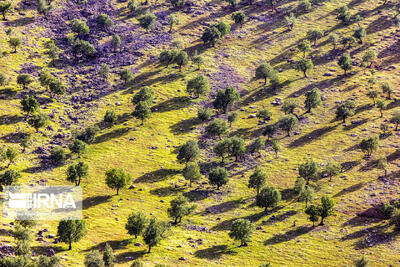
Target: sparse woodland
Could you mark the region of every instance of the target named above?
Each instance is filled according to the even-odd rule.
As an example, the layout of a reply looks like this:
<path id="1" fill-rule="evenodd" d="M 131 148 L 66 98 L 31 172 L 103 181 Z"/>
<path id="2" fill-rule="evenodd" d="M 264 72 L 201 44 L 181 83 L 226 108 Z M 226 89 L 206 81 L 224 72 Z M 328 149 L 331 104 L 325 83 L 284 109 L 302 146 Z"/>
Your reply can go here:
<path id="1" fill-rule="evenodd" d="M 63 185 L 80 186 L 83 190 L 83 218 L 57 221 L 31 220 L 2 221 L 0 238 L 0 266 L 383 266 L 397 266 L 400 249 L 400 94 L 399 90 L 400 44 L 400 2 L 396 0 L 245 0 L 205 1 L 177 0 L 158 1 L 144 0 L 2 0 L 0 7 L 0 199 L 5 185 Z"/>

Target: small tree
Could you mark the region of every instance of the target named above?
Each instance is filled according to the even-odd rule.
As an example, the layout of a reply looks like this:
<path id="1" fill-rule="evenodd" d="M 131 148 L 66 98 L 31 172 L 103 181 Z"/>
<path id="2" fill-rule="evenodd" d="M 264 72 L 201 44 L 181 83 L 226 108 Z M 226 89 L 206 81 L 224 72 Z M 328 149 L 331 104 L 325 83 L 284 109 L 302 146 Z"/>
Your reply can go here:
<path id="1" fill-rule="evenodd" d="M 159 58 L 159 60 L 160 64 L 165 65 L 167 69 L 169 65 L 170 64 L 174 62 L 174 59 L 178 52 L 177 50 L 164 50 L 160 53 Z"/>
<path id="2" fill-rule="evenodd" d="M 368 91 L 367 95 L 369 98 L 373 100 L 373 105 L 374 107 L 376 103 L 375 100 L 378 96 L 379 95 L 377 90 L 372 90 Z"/>
<path id="3" fill-rule="evenodd" d="M 140 101 L 135 107 L 135 109 L 132 114 L 135 117 L 140 120 L 141 120 L 141 125 L 143 125 L 145 120 L 151 116 L 151 110 L 147 102 L 143 101 Z"/>
<path id="4" fill-rule="evenodd" d="M 272 124 L 268 125 L 264 128 L 263 133 L 264 136 L 267 136 L 268 139 L 266 140 L 270 140 L 276 132 L 276 126 Z"/>
<path id="5" fill-rule="evenodd" d="M 246 17 L 244 13 L 240 11 L 232 13 L 231 17 L 235 24 L 240 24 L 238 25 L 242 26 L 246 19 Z"/>
<path id="6" fill-rule="evenodd" d="M 114 23 L 111 19 L 107 14 L 102 13 L 102 14 L 99 15 L 96 20 L 97 24 L 104 28 L 108 28 L 113 26 L 114 24 Z"/>
<path id="7" fill-rule="evenodd" d="M 2 14 L 3 18 L 3 20 L 6 20 L 6 14 L 9 13 L 12 7 L 12 4 L 8 2 L 0 2 L 0 13 Z"/>
<path id="8" fill-rule="evenodd" d="M 351 58 L 349 53 L 345 53 L 339 58 L 338 63 L 338 65 L 344 70 L 344 74 L 346 74 L 349 69 L 350 71 L 352 67 L 352 63 Z"/>
<path id="9" fill-rule="evenodd" d="M 254 225 L 248 220 L 244 219 L 236 219 L 232 224 L 232 225 L 231 229 L 229 233 L 229 237 L 235 240 L 239 240 L 241 242 L 241 246 L 246 246 L 249 241 L 251 240 L 251 236 L 253 232 L 255 229 Z"/>
<path id="10" fill-rule="evenodd" d="M 329 181 L 332 181 L 332 177 L 339 175 L 342 169 L 340 164 L 338 162 L 334 161 L 329 161 L 326 166 L 324 170 L 324 173 L 329 177 Z"/>
<path id="11" fill-rule="evenodd" d="M 162 237 L 161 235 L 163 231 L 161 223 L 156 220 L 155 218 L 151 218 L 149 224 L 144 232 L 143 237 L 143 238 L 145 242 L 148 246 L 148 253 L 150 253 L 153 246 L 155 246 L 161 241 Z"/>
<path id="12" fill-rule="evenodd" d="M 320 209 L 319 214 L 321 216 L 321 220 L 320 225 L 324 225 L 324 219 L 333 214 L 333 209 L 335 205 L 334 201 L 329 197 L 327 196 L 323 196 L 321 199 L 321 207 L 318 209 Z"/>
<path id="13" fill-rule="evenodd" d="M 395 92 L 394 91 L 390 83 L 386 82 L 385 82 L 381 84 L 381 88 L 383 92 L 383 93 L 387 94 L 387 98 L 390 99 L 391 99 L 391 93 Z"/>
<path id="14" fill-rule="evenodd" d="M 95 55 L 97 51 L 93 45 L 87 41 L 78 39 L 75 41 L 74 42 L 72 48 L 72 52 L 75 56 L 80 57 L 84 56 L 86 57 L 90 57 Z"/>
<path id="15" fill-rule="evenodd" d="M 309 220 L 313 223 L 313 227 L 315 226 L 315 222 L 317 222 L 320 214 L 320 210 L 318 206 L 314 205 L 310 205 L 305 211 L 306 214 L 309 215 Z"/>
<path id="16" fill-rule="evenodd" d="M 376 105 L 380 112 L 380 117 L 383 118 L 383 110 L 385 110 L 387 106 L 386 103 L 382 100 L 378 100 L 376 103 Z"/>
<path id="17" fill-rule="evenodd" d="M 107 110 L 104 116 L 104 117 L 103 121 L 110 126 L 112 126 L 117 120 L 117 116 L 114 111 L 115 110 Z"/>
<path id="18" fill-rule="evenodd" d="M 146 102 L 149 106 L 152 101 L 153 101 L 154 97 L 154 90 L 149 87 L 145 86 L 147 87 L 143 87 L 132 99 L 132 103 L 135 105 L 136 105 L 141 102 Z"/>
<path id="19" fill-rule="evenodd" d="M 11 37 L 8 41 L 9 45 L 14 49 L 13 53 L 16 53 L 17 52 L 17 48 L 21 46 L 22 44 L 22 39 L 17 37 Z"/>
<path id="20" fill-rule="evenodd" d="M 125 69 L 123 70 L 119 73 L 120 77 L 120 79 L 125 83 L 123 84 L 127 85 L 127 83 L 133 79 L 133 75 L 130 69 Z"/>
<path id="21" fill-rule="evenodd" d="M 258 197 L 260 189 L 264 187 L 268 178 L 268 175 L 260 168 L 258 166 L 252 175 L 250 175 L 249 180 L 248 187 L 251 188 L 256 189 Z"/>
<path id="22" fill-rule="evenodd" d="M 46 43 L 45 48 L 47 49 L 45 52 L 49 57 L 52 60 L 51 63 L 52 66 L 56 66 L 55 65 L 56 60 L 58 60 L 60 52 L 60 50 L 55 43 L 55 41 L 53 40 L 51 40 Z M 45 1 L 47 0 L 42 0 Z"/>
<path id="23" fill-rule="evenodd" d="M 391 123 L 395 124 L 395 131 L 399 130 L 398 129 L 398 125 L 400 124 L 400 112 L 398 111 L 397 111 L 392 114 L 392 118 L 390 120 Z"/>
<path id="24" fill-rule="evenodd" d="M 130 13 L 134 13 L 136 11 L 137 7 L 136 1 L 134 0 L 129 0 L 127 6 L 130 12 Z"/>
<path id="25" fill-rule="evenodd" d="M 38 0 L 38 3 L 37 10 L 39 14 L 46 15 L 48 14 L 52 6 L 46 1 L 48 0 Z"/>
<path id="26" fill-rule="evenodd" d="M 215 145 L 213 150 L 214 152 L 217 156 L 222 158 L 222 163 L 223 163 L 226 156 L 230 151 L 231 143 L 231 139 L 225 139 L 219 142 Z"/>
<path id="27" fill-rule="evenodd" d="M 191 140 L 185 144 L 180 147 L 178 151 L 177 160 L 181 163 L 185 163 L 186 165 L 187 166 L 189 162 L 195 161 L 199 156 L 200 155 L 200 151 L 198 145 L 199 144 L 195 141 Z"/>
<path id="28" fill-rule="evenodd" d="M 71 218 L 67 218 L 60 221 L 57 230 L 58 240 L 69 244 L 69 250 L 73 249 L 72 248 L 72 242 L 77 242 L 86 235 L 86 225 L 84 220 L 78 220 Z"/>
<path id="29" fill-rule="evenodd" d="M 129 184 L 130 184 L 132 180 L 132 176 L 123 169 L 119 168 L 115 168 L 108 170 L 106 173 L 106 177 L 105 182 L 108 187 L 112 189 L 116 189 L 116 194 L 119 195 L 119 190 L 125 187 Z"/>
<path id="30" fill-rule="evenodd" d="M 212 25 L 205 30 L 201 38 L 205 45 L 209 45 L 213 47 L 214 47 L 217 42 L 220 41 L 223 36 L 223 35 L 218 28 L 214 25 Z"/>
<path id="31" fill-rule="evenodd" d="M 195 65 L 197 65 L 197 70 L 201 70 L 200 69 L 201 66 L 204 62 L 203 58 L 199 55 L 196 54 L 197 52 L 195 54 L 192 58 L 192 63 Z"/>
<path id="32" fill-rule="evenodd" d="M 242 157 L 245 152 L 245 143 L 243 139 L 239 137 L 235 136 L 231 138 L 230 139 L 230 151 L 231 155 L 235 156 L 235 161 L 239 161 Z"/>
<path id="33" fill-rule="evenodd" d="M 225 90 L 219 90 L 213 103 L 213 107 L 218 110 L 223 111 L 221 112 L 226 113 L 228 111 L 228 107 L 233 105 L 235 102 L 239 100 L 240 96 L 236 89 L 232 87 L 228 86 Z"/>
<path id="34" fill-rule="evenodd" d="M 168 16 L 168 23 L 170 27 L 169 32 L 171 33 L 173 30 L 173 28 L 177 23 L 178 25 L 179 21 L 178 17 L 173 14 L 172 14 Z"/>
<path id="35" fill-rule="evenodd" d="M 298 104 L 296 100 L 294 99 L 286 99 L 283 104 L 281 110 L 286 114 L 290 114 L 295 115 L 295 109 L 298 108 Z"/>
<path id="36" fill-rule="evenodd" d="M 6 159 L 9 161 L 7 167 L 7 168 L 12 164 L 14 164 L 19 155 L 19 153 L 16 149 L 12 147 L 8 147 L 5 154 L 6 155 Z"/>
<path id="37" fill-rule="evenodd" d="M 66 93 L 66 88 L 65 86 L 60 80 L 56 79 L 52 79 L 49 84 L 49 86 L 50 92 L 52 97 L 54 97 L 54 95 L 62 95 Z"/>
<path id="38" fill-rule="evenodd" d="M 197 98 L 203 95 L 203 96 L 207 94 L 208 93 L 210 88 L 209 85 L 208 79 L 204 76 L 203 75 L 199 75 L 189 80 L 186 87 L 186 91 L 192 96 L 194 96 Z"/>
<path id="39" fill-rule="evenodd" d="M 66 155 L 65 150 L 60 146 L 56 146 L 58 147 L 54 147 L 50 152 L 50 154 L 49 159 L 54 163 L 52 164 L 60 165 L 64 163 L 66 159 Z"/>
<path id="40" fill-rule="evenodd" d="M 32 76 L 29 74 L 19 74 L 17 77 L 17 83 L 23 86 L 23 89 L 26 89 L 27 85 L 28 85 L 33 82 Z"/>
<path id="41" fill-rule="evenodd" d="M 71 30 L 80 36 L 88 35 L 90 31 L 89 27 L 87 26 L 86 22 L 82 21 L 78 19 L 74 19 L 71 24 Z"/>
<path id="42" fill-rule="evenodd" d="M 81 182 L 82 178 L 87 177 L 89 172 L 89 168 L 87 164 L 81 161 L 76 164 L 70 165 L 68 168 L 66 173 L 67 177 L 67 181 L 75 183 L 76 186 L 79 186 Z"/>
<path id="43" fill-rule="evenodd" d="M 281 195 L 279 191 L 273 186 L 270 186 L 263 188 L 260 193 L 256 198 L 256 204 L 257 206 L 265 209 L 265 214 L 268 214 L 268 208 L 272 208 L 276 207 L 281 199 Z"/>
<path id="44" fill-rule="evenodd" d="M 235 9 L 239 2 L 238 0 L 224 0 L 231 5 L 232 9 Z"/>
<path id="45" fill-rule="evenodd" d="M 306 56 L 306 53 L 311 51 L 311 44 L 309 40 L 305 39 L 304 40 L 300 42 L 297 46 L 297 47 L 299 50 L 299 51 L 303 52 L 303 58 L 307 57 Z"/>
<path id="46" fill-rule="evenodd" d="M 286 16 L 284 17 L 286 26 L 287 27 L 289 31 L 293 30 L 293 28 L 297 20 L 297 19 L 293 13 L 290 13 L 289 16 Z"/>
<path id="47" fill-rule="evenodd" d="M 249 152 L 252 153 L 260 153 L 260 152 L 265 146 L 265 140 L 261 137 L 257 137 L 249 146 Z"/>
<path id="48" fill-rule="evenodd" d="M 2 73 L 0 73 L 0 86 L 6 86 L 8 83 L 8 78 L 6 74 Z"/>
<path id="49" fill-rule="evenodd" d="M 298 122 L 298 120 L 296 117 L 296 116 L 290 114 L 281 118 L 278 122 L 278 127 L 282 130 L 287 132 L 287 136 L 290 136 L 291 131 L 293 131 L 296 126 Z"/>
<path id="50" fill-rule="evenodd" d="M 354 101 L 350 100 L 346 100 L 346 101 L 341 103 L 337 108 L 336 113 L 336 118 L 338 119 L 342 119 L 343 121 L 343 123 L 345 123 L 347 118 L 353 116 L 355 113 L 355 105 Z"/>
<path id="51" fill-rule="evenodd" d="M 317 163 L 312 160 L 307 160 L 306 162 L 300 165 L 298 170 L 299 174 L 299 176 L 305 179 L 306 181 L 306 185 L 308 185 L 310 180 L 315 179 L 316 179 L 319 172 L 319 168 Z"/>
<path id="52" fill-rule="evenodd" d="M 110 68 L 107 64 L 103 63 L 103 65 L 102 63 L 99 70 L 99 74 L 102 78 L 107 79 L 108 79 L 110 72 Z"/>
<path id="53" fill-rule="evenodd" d="M 205 128 L 207 134 L 213 136 L 218 136 L 221 141 L 221 135 L 222 135 L 227 131 L 228 127 L 228 126 L 225 120 L 221 119 L 215 119 L 215 120 L 209 123 Z"/>
<path id="54" fill-rule="evenodd" d="M 35 131 L 38 132 L 40 128 L 41 128 L 45 127 L 48 123 L 49 118 L 48 117 L 47 115 L 43 113 L 33 115 L 28 121 L 28 124 L 37 130 Z"/>
<path id="55" fill-rule="evenodd" d="M 76 139 L 80 140 L 88 144 L 90 144 L 94 142 L 96 138 L 96 135 L 99 130 L 99 127 L 97 126 L 88 126 L 88 127 L 84 129 L 84 130 L 77 134 Z"/>
<path id="56" fill-rule="evenodd" d="M 184 51 L 179 51 L 174 58 L 174 63 L 175 63 L 179 66 L 179 70 L 181 73 L 182 69 L 182 66 L 184 66 L 188 64 L 189 60 L 189 58 L 186 52 Z"/>
<path id="57" fill-rule="evenodd" d="M 272 143 L 272 148 L 275 154 L 276 159 L 278 157 L 278 153 L 281 149 L 278 142 L 275 140 L 273 140 Z"/>
<path id="58" fill-rule="evenodd" d="M 358 39 L 360 44 L 362 44 L 364 39 L 365 39 L 366 35 L 367 35 L 366 30 L 365 28 L 360 28 L 355 30 L 353 36 L 357 39 Z"/>
<path id="59" fill-rule="evenodd" d="M 306 94 L 306 98 L 304 103 L 306 108 L 307 108 L 307 112 L 311 112 L 311 108 L 315 108 L 321 104 L 322 102 L 320 90 L 319 90 L 315 88 L 312 90 L 307 92 Z"/>
<path id="60" fill-rule="evenodd" d="M 387 168 L 388 162 L 387 164 L 387 159 L 386 157 L 382 157 L 378 159 L 377 164 L 377 168 L 384 171 L 384 175 L 386 178 L 387 174 Z"/>
<path id="61" fill-rule="evenodd" d="M 362 58 L 362 61 L 363 65 L 368 66 L 369 63 L 369 67 L 371 67 L 377 58 L 377 54 L 376 51 L 372 50 L 369 50 L 365 52 Z"/>
<path id="62" fill-rule="evenodd" d="M 183 170 L 183 175 L 186 180 L 189 180 L 189 187 L 193 186 L 192 185 L 192 182 L 198 181 L 200 180 L 202 176 L 200 172 L 200 168 L 198 164 L 193 162 L 190 162 Z"/>
<path id="63" fill-rule="evenodd" d="M 189 215 L 195 210 L 196 206 L 197 205 L 190 205 L 187 198 L 181 195 L 171 201 L 170 204 L 170 208 L 168 208 L 168 215 L 173 218 L 174 218 L 174 222 L 175 224 L 180 223 L 183 217 Z"/>
<path id="64" fill-rule="evenodd" d="M 331 33 L 333 34 L 330 34 L 328 38 L 328 42 L 333 46 L 333 50 L 336 50 L 336 47 L 339 42 L 339 36 L 335 33 Z"/>
<path id="65" fill-rule="evenodd" d="M 300 192 L 298 197 L 299 201 L 304 201 L 306 205 L 306 209 L 308 205 L 308 202 L 312 201 L 312 200 L 314 196 L 314 190 L 309 186 L 305 186 Z"/>
<path id="66" fill-rule="evenodd" d="M 146 30 L 146 32 L 147 32 L 155 27 L 154 26 L 156 20 L 156 16 L 152 13 L 148 13 L 144 15 L 143 15 L 138 18 L 140 26 Z"/>
<path id="67" fill-rule="evenodd" d="M 121 39 L 119 35 L 116 34 L 112 36 L 111 43 L 112 48 L 113 47 L 115 53 L 116 51 L 121 45 Z"/>
<path id="68" fill-rule="evenodd" d="M 23 138 L 21 139 L 20 146 L 23 148 L 22 153 L 23 153 L 27 150 L 25 149 L 31 146 L 33 142 L 32 141 L 31 135 L 29 134 L 25 134 Z"/>
<path id="69" fill-rule="evenodd" d="M 3 190 L 3 186 L 10 186 L 16 184 L 21 176 L 21 175 L 17 170 L 9 169 L 0 174 L 0 192 L 4 191 Z"/>
<path id="70" fill-rule="evenodd" d="M 107 243 L 106 242 L 105 248 L 103 252 L 103 259 L 105 267 L 112 267 L 114 264 L 115 258 L 113 250 L 109 244 Z"/>
<path id="71" fill-rule="evenodd" d="M 263 63 L 259 65 L 256 70 L 255 77 L 257 79 L 264 79 L 264 85 L 266 85 L 267 81 L 267 79 L 272 77 L 273 76 L 275 71 L 269 63 Z"/>
<path id="72" fill-rule="evenodd" d="M 272 114 L 268 109 L 264 108 L 260 110 L 259 110 L 256 116 L 257 116 L 258 119 L 263 121 L 264 123 L 269 120 L 271 119 Z"/>
<path id="73" fill-rule="evenodd" d="M 134 213 L 134 212 L 129 215 L 125 228 L 127 230 L 129 235 L 134 235 L 135 237 L 136 238 L 144 232 L 148 224 L 149 220 L 144 213 L 143 213 L 139 211 L 138 213 Z"/>
<path id="74" fill-rule="evenodd" d="M 367 259 L 365 255 L 362 255 L 362 257 L 354 262 L 355 267 L 367 267 L 369 266 L 369 262 L 368 257 Z"/>
<path id="75" fill-rule="evenodd" d="M 379 147 L 379 137 L 376 135 L 363 139 L 360 143 L 360 147 L 362 151 L 362 152 L 366 153 L 367 157 L 371 156 L 372 152 L 376 151 Z"/>
<path id="76" fill-rule="evenodd" d="M 95 250 L 93 250 L 86 254 L 84 261 L 85 266 L 88 267 L 104 267 L 104 262 L 102 258 L 102 256 L 99 251 Z"/>
<path id="77" fill-rule="evenodd" d="M 23 112 L 27 113 L 27 116 L 36 112 L 39 110 L 39 104 L 37 100 L 32 96 L 25 95 L 23 99 L 21 101 L 21 108 Z"/>
<path id="78" fill-rule="evenodd" d="M 300 0 L 299 4 L 298 9 L 305 11 L 310 11 L 312 7 L 312 3 L 308 0 Z"/>
<path id="79" fill-rule="evenodd" d="M 322 37 L 324 34 L 322 30 L 317 28 L 315 29 L 309 30 L 307 33 L 307 39 L 310 41 L 314 42 L 314 46 L 316 46 L 318 39 L 322 38 Z"/>
<path id="80" fill-rule="evenodd" d="M 236 121 L 238 117 L 238 113 L 234 112 L 230 113 L 227 118 L 227 119 L 229 123 L 229 127 L 231 127 L 233 122 L 235 122 Z"/>
<path id="81" fill-rule="evenodd" d="M 210 171 L 209 176 L 209 182 L 212 186 L 213 185 L 217 186 L 217 190 L 219 190 L 221 186 L 227 184 L 229 179 L 227 170 L 224 168 L 220 167 L 216 167 L 216 168 Z"/>
<path id="82" fill-rule="evenodd" d="M 339 10 L 338 14 L 337 19 L 340 20 L 346 25 L 350 22 L 351 18 L 351 15 L 347 6 L 343 6 L 339 8 Z"/>
<path id="83" fill-rule="evenodd" d="M 307 79 L 307 72 L 308 70 L 312 70 L 314 67 L 313 63 L 311 59 L 303 59 L 305 58 L 301 59 L 296 62 L 295 69 L 299 71 L 303 72 L 305 78 L 306 77 Z"/>
<path id="84" fill-rule="evenodd" d="M 209 108 L 203 108 L 199 109 L 197 114 L 198 118 L 201 122 L 205 122 L 210 120 L 213 114 L 211 109 Z"/>

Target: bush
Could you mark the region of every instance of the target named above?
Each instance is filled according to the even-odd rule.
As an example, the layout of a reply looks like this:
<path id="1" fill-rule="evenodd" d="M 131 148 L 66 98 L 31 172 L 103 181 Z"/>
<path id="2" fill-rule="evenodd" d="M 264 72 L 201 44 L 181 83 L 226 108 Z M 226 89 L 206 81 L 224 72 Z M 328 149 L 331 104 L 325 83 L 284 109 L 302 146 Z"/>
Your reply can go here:
<path id="1" fill-rule="evenodd" d="M 61 147 L 55 147 L 50 151 L 50 155 L 49 158 L 52 162 L 56 164 L 60 164 L 64 163 L 66 159 L 66 155 L 65 150 Z"/>
<path id="2" fill-rule="evenodd" d="M 213 114 L 211 109 L 209 108 L 202 108 L 198 110 L 198 119 L 202 122 L 209 121 L 211 118 Z"/>
<path id="3" fill-rule="evenodd" d="M 99 127 L 97 126 L 89 126 L 81 132 L 76 136 L 77 139 L 82 141 L 88 144 L 94 143 L 96 135 L 99 130 Z"/>

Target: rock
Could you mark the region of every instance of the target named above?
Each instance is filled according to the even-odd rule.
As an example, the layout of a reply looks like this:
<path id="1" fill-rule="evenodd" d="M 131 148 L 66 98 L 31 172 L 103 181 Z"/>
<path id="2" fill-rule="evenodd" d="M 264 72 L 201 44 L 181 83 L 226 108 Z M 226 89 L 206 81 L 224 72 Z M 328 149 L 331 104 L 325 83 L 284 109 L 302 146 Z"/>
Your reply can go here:
<path id="1" fill-rule="evenodd" d="M 184 261 L 186 260 L 185 257 L 180 257 L 179 260 Z"/>
<path id="2" fill-rule="evenodd" d="M 116 106 L 121 106 L 121 103 L 120 102 L 116 102 Z"/>
<path id="3" fill-rule="evenodd" d="M 129 188 L 130 189 L 135 189 L 136 187 L 136 186 L 132 184 Z"/>
<path id="4" fill-rule="evenodd" d="M 134 245 L 138 247 L 141 247 L 143 245 L 140 243 L 135 243 Z"/>
<path id="5" fill-rule="evenodd" d="M 278 97 L 276 98 L 275 99 L 275 100 L 271 102 L 271 104 L 276 105 L 282 105 L 282 99 Z"/>

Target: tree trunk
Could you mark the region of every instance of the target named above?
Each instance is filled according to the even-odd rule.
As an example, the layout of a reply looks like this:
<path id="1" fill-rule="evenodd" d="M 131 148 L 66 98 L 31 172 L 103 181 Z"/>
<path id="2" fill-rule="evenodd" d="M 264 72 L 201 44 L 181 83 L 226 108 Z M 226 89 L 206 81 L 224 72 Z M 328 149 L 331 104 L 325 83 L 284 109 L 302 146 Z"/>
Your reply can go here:
<path id="1" fill-rule="evenodd" d="M 152 252 L 151 251 L 151 246 L 149 245 L 148 253 Z"/>
<path id="2" fill-rule="evenodd" d="M 69 250 L 73 249 L 72 248 L 72 242 L 73 241 L 69 240 Z"/>
<path id="3" fill-rule="evenodd" d="M 267 77 L 264 77 L 264 87 L 266 85 L 267 81 Z"/>
<path id="4" fill-rule="evenodd" d="M 322 217 L 321 216 L 321 220 L 320 225 L 324 225 L 324 219 L 326 218 Z"/>
<path id="5" fill-rule="evenodd" d="M 304 73 L 304 77 L 307 78 L 307 76 L 306 71 L 302 72 Z"/>
<path id="6" fill-rule="evenodd" d="M 117 195 L 119 195 L 119 186 L 117 189 Z"/>

